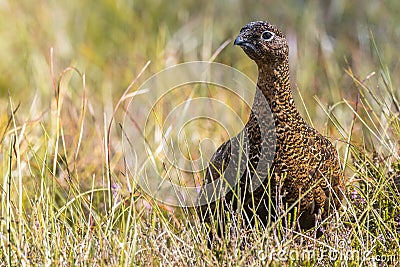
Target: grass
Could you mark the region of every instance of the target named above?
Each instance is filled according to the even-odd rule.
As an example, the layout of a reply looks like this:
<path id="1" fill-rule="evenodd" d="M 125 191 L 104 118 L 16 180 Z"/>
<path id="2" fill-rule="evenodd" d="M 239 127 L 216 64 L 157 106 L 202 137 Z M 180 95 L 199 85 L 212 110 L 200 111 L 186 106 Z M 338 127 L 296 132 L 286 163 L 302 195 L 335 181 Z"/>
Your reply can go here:
<path id="1" fill-rule="evenodd" d="M 204 265 L 298 265 L 393 266 L 399 263 L 400 185 L 399 141 L 400 137 L 398 75 L 398 1 L 383 1 L 367 5 L 360 0 L 349 3 L 334 1 L 326 6 L 316 1 L 269 3 L 231 1 L 170 3 L 155 1 L 141 2 L 104 0 L 95 5 L 71 0 L 68 5 L 49 1 L 36 5 L 23 1 L 5 2 L 0 5 L 0 43 L 2 60 L 0 64 L 0 147 L 1 151 L 0 266 L 58 266 Z M 290 44 L 291 79 L 296 103 L 304 117 L 321 132 L 329 136 L 337 148 L 347 178 L 344 208 L 324 222 L 326 234 L 318 239 L 313 238 L 313 232 L 299 233 L 284 228 L 282 222 L 244 232 L 240 229 L 241 218 L 232 219 L 229 234 L 210 249 L 207 245 L 207 227 L 201 224 L 189 208 L 177 208 L 158 202 L 143 192 L 134 179 L 140 170 L 128 170 L 123 151 L 121 126 L 127 111 L 127 98 L 150 76 L 168 66 L 192 60 L 214 60 L 236 68 L 255 79 L 257 73 L 254 64 L 237 48 L 223 44 L 233 38 L 243 24 L 255 19 L 267 19 L 285 30 Z M 195 89 L 188 88 L 173 92 L 159 103 L 155 114 L 160 121 L 151 120 L 148 127 L 151 136 L 156 136 L 159 123 L 166 119 L 171 109 L 182 101 L 205 95 L 225 103 L 245 120 L 249 109 L 223 90 L 211 87 Z M 211 123 L 191 126 L 202 128 L 198 137 L 189 132 L 180 142 L 188 157 L 199 157 L 199 151 L 193 140 L 210 138 L 217 148 L 227 137 L 227 132 L 220 126 Z M 202 177 L 183 176 L 188 184 L 197 184 Z M 210 104 L 198 108 L 206 110 L 214 106 Z M 234 14 L 229 20 L 220 14 Z M 183 178 L 177 175 L 170 179 Z"/>

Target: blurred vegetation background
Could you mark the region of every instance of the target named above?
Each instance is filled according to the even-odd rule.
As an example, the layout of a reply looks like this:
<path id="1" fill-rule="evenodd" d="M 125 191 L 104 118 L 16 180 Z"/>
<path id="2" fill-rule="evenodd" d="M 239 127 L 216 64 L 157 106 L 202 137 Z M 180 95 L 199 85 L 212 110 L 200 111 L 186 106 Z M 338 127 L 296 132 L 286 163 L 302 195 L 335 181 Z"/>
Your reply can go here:
<path id="1" fill-rule="evenodd" d="M 385 79 L 380 76 L 387 66 L 391 73 L 398 72 L 399 62 L 400 17 L 396 14 L 400 9 L 400 1 L 346 1 L 342 0 L 322 1 L 242 1 L 234 0 L 212 1 L 161 1 L 105 0 L 93 2 L 89 1 L 11 1 L 1 0 L 0 5 L 0 109 L 2 116 L 0 129 L 3 133 L 11 110 L 8 97 L 9 93 L 15 109 L 19 104 L 17 118 L 21 124 L 27 123 L 35 126 L 27 129 L 39 137 L 46 131 L 53 131 L 55 123 L 51 110 L 55 110 L 55 86 L 65 69 L 70 66 L 85 74 L 85 87 L 79 75 L 67 75 L 61 114 L 66 147 L 77 147 L 75 155 L 69 159 L 64 150 L 67 162 L 74 159 L 76 164 L 89 173 L 96 170 L 98 165 L 94 158 L 105 157 L 99 146 L 103 138 L 104 116 L 108 122 L 113 114 L 113 109 L 130 82 L 136 77 L 148 60 L 152 62 L 140 78 L 142 82 L 153 74 L 170 65 L 195 60 L 212 60 L 233 66 L 256 80 L 257 72 L 255 64 L 241 51 L 232 45 L 232 41 L 244 24 L 256 20 L 267 20 L 281 28 L 286 34 L 289 42 L 292 86 L 296 102 L 303 115 L 313 122 L 316 128 L 338 140 L 342 137 L 329 122 L 323 108 L 328 110 L 336 103 L 333 113 L 346 130 L 350 128 L 353 117 L 352 111 L 341 101 L 345 99 L 355 107 L 358 91 L 352 78 L 346 72 L 351 72 L 362 81 L 369 76 L 367 83 L 379 92 Z M 111 149 L 115 154 L 114 164 L 119 164 L 121 158 L 118 135 L 110 138 L 115 145 Z M 392 88 L 397 88 L 400 78 L 393 74 L 390 81 Z M 47 143 L 46 139 L 35 140 L 34 135 L 27 135 L 31 143 Z M 82 113 L 83 101 L 87 101 L 88 112 Z M 51 71 L 51 48 L 53 52 L 54 76 Z M 379 54 L 385 65 L 380 65 Z M 82 115 L 86 127 L 82 128 Z M 227 41 L 231 41 L 227 46 L 221 46 Z M 355 136 L 363 139 L 361 133 Z"/>
<path id="2" fill-rule="evenodd" d="M 97 159 L 105 159 L 105 154 L 102 147 L 104 136 L 104 117 L 109 122 L 116 104 L 129 84 L 139 73 L 148 60 L 152 62 L 139 79 L 138 85 L 153 74 L 168 66 L 194 60 L 212 60 L 223 63 L 238 69 L 256 81 L 257 71 L 255 64 L 239 49 L 231 44 L 243 25 L 255 20 L 266 20 L 276 25 L 285 32 L 290 46 L 290 57 L 292 88 L 297 105 L 302 113 L 320 131 L 332 136 L 334 140 L 344 138 L 328 120 L 324 109 L 329 110 L 334 105 L 333 113 L 346 131 L 350 129 L 354 113 L 341 100 L 345 99 L 354 107 L 357 100 L 358 90 L 352 78 L 345 72 L 351 70 L 361 81 L 368 77 L 369 86 L 380 91 L 384 80 L 380 75 L 384 67 L 380 65 L 378 54 L 391 73 L 397 73 L 399 66 L 400 17 L 396 14 L 400 9 L 400 1 L 346 1 L 342 0 L 322 1 L 311 0 L 307 1 L 243 1 L 233 0 L 211 1 L 138 1 L 128 0 L 76 1 L 11 1 L 1 0 L 0 5 L 0 92 L 1 132 L 5 131 L 11 109 L 8 98 L 10 94 L 14 109 L 19 105 L 16 117 L 21 125 L 26 124 L 33 127 L 26 127 L 27 149 L 34 143 L 36 152 L 47 150 L 48 140 L 43 135 L 54 133 L 57 122 L 56 110 L 55 85 L 62 76 L 65 83 L 62 87 L 63 103 L 60 114 L 62 122 L 64 146 L 72 151 L 63 151 L 64 164 L 73 163 L 74 169 L 83 171 L 84 175 L 90 177 L 92 172 L 103 175 Z M 118 166 L 122 169 L 119 127 L 115 124 L 111 133 L 111 168 Z M 82 85 L 82 78 L 72 72 L 62 73 L 69 66 L 75 67 L 81 74 L 85 74 L 85 86 Z M 360 125 L 355 125 L 356 139 L 365 142 Z M 390 81 L 392 88 L 397 88 L 400 78 L 393 74 Z M 54 75 L 51 70 L 51 48 L 53 52 Z M 122 108 L 115 121 L 121 122 Z M 82 107 L 87 104 L 88 109 L 84 113 Z M 372 37 L 377 42 L 376 50 Z M 344 141 L 338 145 L 344 147 Z"/>
<path id="3" fill-rule="evenodd" d="M 290 44 L 293 87 L 299 88 L 310 108 L 313 104 L 312 96 L 317 95 L 328 103 L 333 103 L 344 97 L 352 98 L 355 94 L 344 71 L 348 63 L 361 78 L 378 69 L 376 53 L 371 42 L 371 32 L 386 63 L 395 73 L 398 67 L 398 55 L 400 32 L 400 17 L 396 15 L 400 9 L 400 3 L 394 0 L 378 1 L 346 1 L 342 0 L 322 1 L 241 1 L 233 0 L 211 1 L 163 1 L 159 0 L 145 1 L 122 0 L 82 1 L 13 1 L 1 0 L 0 5 L 1 22 L 0 31 L 0 93 L 4 110 L 8 90 L 14 100 L 29 108 L 35 95 L 45 108 L 53 91 L 50 76 L 50 48 L 54 48 L 55 75 L 68 66 L 75 66 L 82 72 L 86 73 L 89 94 L 100 110 L 111 106 L 148 60 L 152 62 L 147 72 L 151 73 L 173 64 L 193 60 L 208 60 L 224 41 L 233 39 L 243 25 L 254 20 L 266 20 L 275 24 L 285 32 Z M 242 70 L 252 77 L 256 76 L 255 66 L 243 53 L 229 44 L 214 60 Z"/>

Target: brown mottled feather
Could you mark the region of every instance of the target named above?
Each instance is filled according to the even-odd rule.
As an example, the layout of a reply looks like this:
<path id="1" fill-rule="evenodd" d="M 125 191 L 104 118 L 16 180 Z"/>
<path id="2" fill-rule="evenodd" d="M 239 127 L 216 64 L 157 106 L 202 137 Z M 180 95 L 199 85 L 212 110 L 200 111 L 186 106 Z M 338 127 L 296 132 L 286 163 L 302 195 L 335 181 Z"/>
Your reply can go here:
<path id="1" fill-rule="evenodd" d="M 233 191 L 229 192 L 223 199 L 222 206 L 216 202 L 210 203 L 199 208 L 198 212 L 206 222 L 216 221 L 223 224 L 225 210 L 235 208 L 238 202 L 236 198 L 240 197 L 242 206 L 249 221 L 253 221 L 254 210 L 259 219 L 265 223 L 274 219 L 267 217 L 274 214 L 274 210 L 268 210 L 267 199 L 272 199 L 275 204 L 279 202 L 276 196 L 281 195 L 284 206 L 289 206 L 299 201 L 299 224 L 302 229 L 309 229 L 315 226 L 316 220 L 326 218 L 329 212 L 340 207 L 343 189 L 343 178 L 337 153 L 331 142 L 306 123 L 295 106 L 290 88 L 288 56 L 289 48 L 283 33 L 267 22 L 259 21 L 249 23 L 241 29 L 235 43 L 240 46 L 248 56 L 256 62 L 259 72 L 257 85 L 271 108 L 276 137 L 276 146 L 272 166 L 258 175 L 269 176 L 263 181 L 263 185 L 253 192 L 249 192 L 248 180 L 254 173 L 255 166 L 259 163 L 260 151 L 262 144 L 260 127 L 269 127 L 256 117 L 254 113 L 265 108 L 265 103 L 256 95 L 249 120 L 245 127 L 249 140 L 249 154 L 246 171 L 240 179 L 240 193 Z M 224 143 L 215 153 L 210 163 L 206 176 L 205 184 L 218 178 L 231 159 L 231 139 Z M 210 220 L 216 213 L 220 215 L 217 220 Z M 270 41 L 262 37 L 265 32 L 264 37 L 272 37 Z M 266 195 L 267 184 L 271 190 Z"/>

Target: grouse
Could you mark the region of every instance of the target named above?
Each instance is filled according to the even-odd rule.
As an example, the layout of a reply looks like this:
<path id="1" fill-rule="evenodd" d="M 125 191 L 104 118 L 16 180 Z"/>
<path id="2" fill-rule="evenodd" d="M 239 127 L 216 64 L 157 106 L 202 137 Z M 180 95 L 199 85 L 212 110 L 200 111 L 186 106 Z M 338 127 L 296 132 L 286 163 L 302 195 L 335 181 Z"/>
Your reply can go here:
<path id="1" fill-rule="evenodd" d="M 241 133 L 222 144 L 213 155 L 206 170 L 205 180 L 200 193 L 197 212 L 206 223 L 216 226 L 218 234 L 223 234 L 227 212 L 241 211 L 248 222 L 252 224 L 257 220 L 265 225 L 277 218 L 277 206 L 285 207 L 290 213 L 296 215 L 295 222 L 298 227 L 305 230 L 315 227 L 317 221 L 325 219 L 330 212 L 339 208 L 343 197 L 344 187 L 343 177 L 337 152 L 330 141 L 307 123 L 300 114 L 295 105 L 290 88 L 288 55 L 289 47 L 283 33 L 270 23 L 263 21 L 256 21 L 248 24 L 242 28 L 234 43 L 242 48 L 249 58 L 257 63 L 258 71 L 257 89 L 249 119 Z M 322 229 L 317 228 L 317 236 L 322 235 Z"/>

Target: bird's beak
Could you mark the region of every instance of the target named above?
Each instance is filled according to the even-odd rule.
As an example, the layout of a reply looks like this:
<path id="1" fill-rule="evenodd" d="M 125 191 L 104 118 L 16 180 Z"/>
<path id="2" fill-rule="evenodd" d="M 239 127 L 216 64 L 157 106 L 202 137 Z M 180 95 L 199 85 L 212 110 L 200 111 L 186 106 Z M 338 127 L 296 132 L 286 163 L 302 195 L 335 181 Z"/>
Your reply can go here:
<path id="1" fill-rule="evenodd" d="M 244 39 L 240 36 L 242 35 L 238 35 L 234 42 L 234 45 L 239 45 L 239 46 L 243 44 L 244 43 L 245 43 Z"/>
<path id="2" fill-rule="evenodd" d="M 238 45 L 239 46 L 246 51 L 247 50 L 249 49 L 253 51 L 256 51 L 256 49 L 254 45 L 250 42 L 245 39 L 239 34 L 235 40 L 234 43 L 234 45 Z"/>

